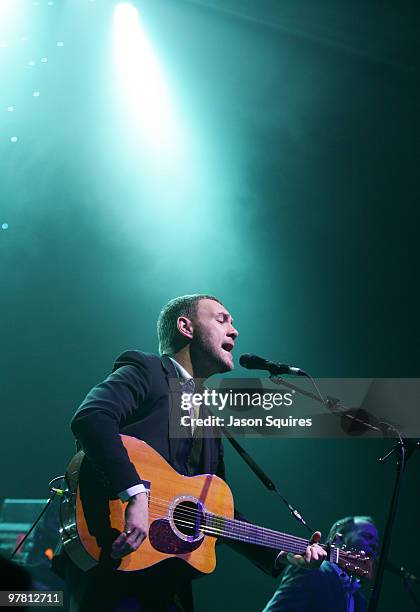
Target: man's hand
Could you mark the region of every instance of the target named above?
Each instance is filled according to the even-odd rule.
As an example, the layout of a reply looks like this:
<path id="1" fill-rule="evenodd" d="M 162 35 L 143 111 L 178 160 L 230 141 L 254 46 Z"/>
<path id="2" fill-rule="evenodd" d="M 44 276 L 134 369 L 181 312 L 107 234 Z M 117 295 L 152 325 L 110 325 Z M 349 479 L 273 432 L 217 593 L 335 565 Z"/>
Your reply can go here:
<path id="1" fill-rule="evenodd" d="M 306 549 L 305 556 L 284 552 L 282 551 L 279 555 L 276 561 L 278 561 L 297 566 L 306 569 L 311 569 L 318 568 L 327 557 L 327 553 L 321 546 L 317 545 L 321 538 L 321 532 L 317 531 L 311 536 L 311 544 Z"/>
<path id="2" fill-rule="evenodd" d="M 129 554 L 138 548 L 148 535 L 148 493 L 142 492 L 130 498 L 125 509 L 125 527 L 124 532 L 119 535 L 113 543 L 111 553 L 111 558 L 119 558 Z"/>

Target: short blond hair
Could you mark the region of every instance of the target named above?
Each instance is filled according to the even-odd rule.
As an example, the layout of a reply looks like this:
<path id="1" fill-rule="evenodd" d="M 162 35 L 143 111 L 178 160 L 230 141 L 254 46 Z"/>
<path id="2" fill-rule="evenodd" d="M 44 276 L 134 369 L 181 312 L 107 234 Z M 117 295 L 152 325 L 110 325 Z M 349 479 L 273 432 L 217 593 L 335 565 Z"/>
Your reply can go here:
<path id="1" fill-rule="evenodd" d="M 199 301 L 205 299 L 209 299 L 217 302 L 223 306 L 222 302 L 217 298 L 211 295 L 203 294 L 190 294 L 171 299 L 162 309 L 159 315 L 157 323 L 157 330 L 159 345 L 159 355 L 167 354 L 173 355 L 187 344 L 188 340 L 180 334 L 177 325 L 178 317 L 185 316 L 193 321 L 196 314 Z"/>

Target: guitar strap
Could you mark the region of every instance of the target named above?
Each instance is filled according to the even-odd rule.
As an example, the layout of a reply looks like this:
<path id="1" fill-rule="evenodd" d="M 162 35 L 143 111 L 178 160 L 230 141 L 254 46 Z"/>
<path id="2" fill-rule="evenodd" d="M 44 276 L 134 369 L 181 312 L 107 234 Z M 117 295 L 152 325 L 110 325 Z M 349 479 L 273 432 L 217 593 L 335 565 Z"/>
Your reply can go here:
<path id="1" fill-rule="evenodd" d="M 312 533 L 313 529 L 309 526 L 299 511 L 292 506 L 287 500 L 278 490 L 275 484 L 248 453 L 232 435 L 226 427 L 220 426 L 219 428 L 242 459 L 248 466 L 267 489 L 276 493 L 286 505 L 294 518 L 308 529 Z M 162 364 L 166 370 L 166 367 L 167 360 L 171 359 L 166 355 L 161 356 Z M 178 379 L 180 380 L 179 372 L 170 360 L 170 365 L 175 372 Z"/>
<path id="2" fill-rule="evenodd" d="M 287 500 L 278 490 L 275 484 L 264 471 L 232 435 L 226 427 L 222 426 L 220 428 L 227 439 L 242 459 L 254 473 L 267 489 L 276 493 L 286 505 L 294 518 L 308 529 L 312 534 L 313 530 L 306 522 L 301 513 L 290 504 Z"/>

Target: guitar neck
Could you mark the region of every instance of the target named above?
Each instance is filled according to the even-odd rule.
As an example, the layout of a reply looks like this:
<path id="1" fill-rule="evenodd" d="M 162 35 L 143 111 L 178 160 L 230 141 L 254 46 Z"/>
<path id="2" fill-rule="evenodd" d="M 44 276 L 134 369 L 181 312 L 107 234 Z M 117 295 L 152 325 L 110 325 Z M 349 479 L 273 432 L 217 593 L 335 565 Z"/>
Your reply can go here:
<path id="1" fill-rule="evenodd" d="M 204 534 L 258 545 L 275 549 L 282 550 L 295 554 L 304 554 L 307 547 L 310 543 L 308 540 L 245 522 L 234 519 L 230 519 L 212 514 L 206 512 L 203 528 Z"/>

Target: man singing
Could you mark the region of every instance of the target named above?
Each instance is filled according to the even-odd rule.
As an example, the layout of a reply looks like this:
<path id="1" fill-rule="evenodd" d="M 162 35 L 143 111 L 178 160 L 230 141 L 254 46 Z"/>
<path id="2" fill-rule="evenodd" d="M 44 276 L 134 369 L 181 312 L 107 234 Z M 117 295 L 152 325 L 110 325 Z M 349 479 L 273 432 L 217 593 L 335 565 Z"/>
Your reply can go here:
<path id="1" fill-rule="evenodd" d="M 238 334 L 230 314 L 217 298 L 207 295 L 186 295 L 172 300 L 161 310 L 157 326 L 160 356 L 139 351 L 128 351 L 119 356 L 110 375 L 90 391 L 72 419 L 72 430 L 87 459 L 107 479 L 110 494 L 126 502 L 124 531 L 113 542 L 111 556 L 118 559 L 136 550 L 148 536 L 148 494 L 121 441 L 120 434 L 133 436 L 148 443 L 179 473 L 188 476 L 204 473 L 215 474 L 225 479 L 222 444 L 220 438 L 195 435 L 191 432 L 183 437 L 170 436 L 169 421 L 171 412 L 170 383 L 175 381 L 181 391 L 193 392 L 197 379 L 206 379 L 215 374 L 227 372 L 233 369 L 232 351 Z M 84 573 L 66 559 L 66 579 L 71 599 L 71 612 L 98 609 L 110 611 L 189 611 L 193 610 L 190 568 L 181 559 L 173 558 L 140 572 L 123 572 L 100 565 Z M 281 552 L 238 543 L 230 544 L 268 574 L 277 576 L 288 561 L 306 568 L 317 567 L 325 557 L 325 551 L 315 543 L 321 535 L 317 532 L 304 557 L 291 557 Z M 173 408 L 181 417 L 181 408 Z"/>

